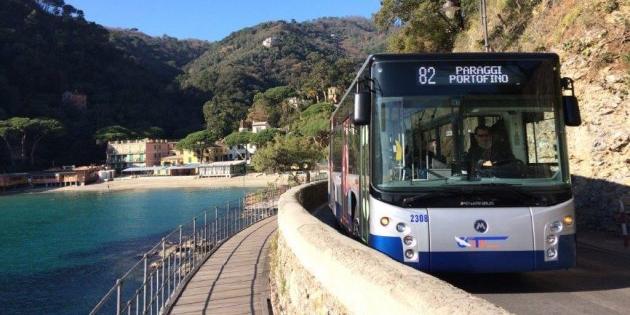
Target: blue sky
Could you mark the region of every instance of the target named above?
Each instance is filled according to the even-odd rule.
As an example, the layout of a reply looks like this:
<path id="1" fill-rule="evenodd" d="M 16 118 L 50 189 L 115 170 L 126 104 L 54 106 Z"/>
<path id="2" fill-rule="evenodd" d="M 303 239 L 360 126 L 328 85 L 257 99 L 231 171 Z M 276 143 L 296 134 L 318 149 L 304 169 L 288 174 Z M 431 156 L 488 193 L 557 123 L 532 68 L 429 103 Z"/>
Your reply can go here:
<path id="1" fill-rule="evenodd" d="M 141 31 L 150 35 L 157 36 L 165 34 L 179 38 L 195 38 L 209 40 L 220 40 L 234 31 L 263 22 L 273 20 L 292 20 L 303 21 L 326 16 L 360 16 L 369 17 L 378 10 L 381 0 L 273 0 L 269 1 L 259 0 L 169 0 L 66 0 L 66 2 L 85 12 L 86 19 L 105 26 L 127 28 L 137 28 Z"/>

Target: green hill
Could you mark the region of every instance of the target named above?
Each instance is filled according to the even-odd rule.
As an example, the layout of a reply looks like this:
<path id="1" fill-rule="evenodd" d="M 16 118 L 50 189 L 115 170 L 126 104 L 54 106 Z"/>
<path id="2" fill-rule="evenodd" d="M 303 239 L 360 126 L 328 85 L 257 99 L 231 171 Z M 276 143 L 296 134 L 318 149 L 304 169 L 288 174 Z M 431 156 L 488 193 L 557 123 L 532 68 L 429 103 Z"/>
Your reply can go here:
<path id="1" fill-rule="evenodd" d="M 290 85 L 301 97 L 317 102 L 325 98 L 326 89 L 331 86 L 336 86 L 342 89 L 351 81 L 358 66 L 369 53 L 382 51 L 385 46 L 385 34 L 378 32 L 372 22 L 363 18 L 322 18 L 317 20 L 301 23 L 280 21 L 264 23 L 237 31 L 220 41 L 212 44 L 208 51 L 185 67 L 186 73 L 179 78 L 183 88 L 192 87 L 215 95 L 204 106 L 204 113 L 209 129 L 219 130 L 224 135 L 236 128 L 239 120 L 245 118 L 247 110 L 251 105 L 255 94 L 276 86 Z"/>
<path id="2" fill-rule="evenodd" d="M 135 62 L 149 69 L 153 72 L 160 74 L 165 79 L 171 81 L 176 76 L 182 73 L 182 68 L 187 64 L 196 59 L 209 49 L 211 45 L 209 42 L 195 39 L 179 40 L 176 38 L 165 35 L 158 37 L 153 37 L 145 34 L 135 29 L 119 29 L 114 28 L 109 29 L 110 41 L 118 48 L 123 51 L 126 58 Z"/>
<path id="3" fill-rule="evenodd" d="M 168 63 L 171 59 L 176 67 L 194 58 L 193 45 L 182 45 L 169 39 L 147 40 L 131 40 L 126 40 L 114 31 L 112 42 L 108 30 L 99 25 L 85 20 L 82 12 L 60 1 L 5 0 L 0 2 L 0 120 L 15 116 L 30 117 L 50 117 L 61 121 L 67 131 L 64 137 L 48 141 L 42 145 L 40 165 L 47 166 L 51 164 L 96 162 L 104 158 L 103 150 L 95 144 L 94 133 L 100 128 L 111 125 L 121 125 L 136 129 L 146 129 L 152 126 L 162 128 L 168 136 L 183 134 L 202 125 L 200 106 L 204 98 L 192 90 L 184 91 L 171 83 L 176 73 Z M 145 47 L 168 47 L 154 50 L 161 54 L 153 53 Z M 69 99 L 62 97 L 69 93 L 78 97 Z M 3 150 L 0 154 L 0 158 L 7 155 Z"/>
<path id="4" fill-rule="evenodd" d="M 95 142 L 96 131 L 109 126 L 123 127 L 138 135 L 160 134 L 165 137 L 180 138 L 192 131 L 202 129 L 204 125 L 223 135 L 230 133 L 247 114 L 255 94 L 277 86 L 289 86 L 298 97 L 316 102 L 326 97 L 326 88 L 333 86 L 344 88 L 354 74 L 355 69 L 368 53 L 384 50 L 385 35 L 377 31 L 371 21 L 363 18 L 324 18 L 302 23 L 280 21 L 264 23 L 237 31 L 220 41 L 212 43 L 199 40 L 179 40 L 168 36 L 151 37 L 135 29 L 108 29 L 84 19 L 84 13 L 61 0 L 5 0 L 0 2 L 0 120 L 16 117 L 48 117 L 60 121 L 66 131 L 63 135 L 41 142 L 36 159 L 38 168 L 62 164 L 78 164 L 100 162 L 104 160 L 104 149 Z M 3 148 L 0 152 L 0 165 L 6 165 L 7 153 Z M 266 39 L 269 43 L 268 48 L 262 44 Z"/>

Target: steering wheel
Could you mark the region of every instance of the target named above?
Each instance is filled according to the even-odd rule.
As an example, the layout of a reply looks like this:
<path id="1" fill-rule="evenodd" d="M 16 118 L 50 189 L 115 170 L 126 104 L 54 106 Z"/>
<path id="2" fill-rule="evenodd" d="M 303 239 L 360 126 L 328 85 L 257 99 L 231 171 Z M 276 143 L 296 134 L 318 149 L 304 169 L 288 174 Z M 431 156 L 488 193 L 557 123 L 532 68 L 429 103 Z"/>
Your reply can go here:
<path id="1" fill-rule="evenodd" d="M 495 161 L 493 163 L 493 168 L 485 168 L 485 170 L 489 171 L 493 174 L 498 177 L 517 177 L 521 178 L 526 176 L 526 171 L 525 162 L 515 158 L 507 159 Z M 481 166 L 479 170 L 483 169 Z"/>

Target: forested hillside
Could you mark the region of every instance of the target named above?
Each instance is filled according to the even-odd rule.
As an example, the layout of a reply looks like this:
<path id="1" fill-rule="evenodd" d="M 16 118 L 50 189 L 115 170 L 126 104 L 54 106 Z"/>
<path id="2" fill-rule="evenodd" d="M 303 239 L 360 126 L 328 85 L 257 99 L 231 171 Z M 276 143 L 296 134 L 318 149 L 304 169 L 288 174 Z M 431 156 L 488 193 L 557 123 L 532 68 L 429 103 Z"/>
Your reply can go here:
<path id="1" fill-rule="evenodd" d="M 206 53 L 185 67 L 187 73 L 180 78 L 183 87 L 193 87 L 202 91 L 210 91 L 215 97 L 204 105 L 204 112 L 209 129 L 218 130 L 224 135 L 237 127 L 236 123 L 243 118 L 253 99 L 255 93 L 264 91 L 272 87 L 288 85 L 302 97 L 316 102 L 325 99 L 327 87 L 336 86 L 343 89 L 352 78 L 356 69 L 369 53 L 383 51 L 386 39 L 384 33 L 379 33 L 369 20 L 362 18 L 324 18 L 302 23 L 281 21 L 264 23 L 237 31 L 213 45 Z M 268 45 L 262 45 L 266 39 Z"/>
<path id="2" fill-rule="evenodd" d="M 0 171 L 40 168 L 63 164 L 99 163 L 104 159 L 104 149 L 96 140 L 136 137 L 158 137 L 181 138 L 193 131 L 206 127 L 215 136 L 225 136 L 236 128 L 239 120 L 246 117 L 256 94 L 277 86 L 286 86 L 291 95 L 312 103 L 323 100 L 330 85 L 343 89 L 351 78 L 355 69 L 368 53 L 382 50 L 386 39 L 369 20 L 361 18 L 325 18 L 304 23 L 278 21 L 265 23 L 237 31 L 221 41 L 213 43 L 197 40 L 179 40 L 168 36 L 150 37 L 136 29 L 109 29 L 85 20 L 83 11 L 59 0 L 5 0 L 0 3 L 0 135 L 6 144 L 0 152 Z M 45 118 L 56 126 L 54 133 L 42 128 L 38 121 L 21 119 L 8 120 L 14 117 Z M 28 161 L 24 152 L 34 147 L 38 138 L 38 150 Z M 274 114 L 279 123 L 281 114 L 276 110 Z"/>
<path id="3" fill-rule="evenodd" d="M 0 120 L 12 117 L 43 117 L 54 118 L 62 123 L 65 133 L 61 136 L 47 139 L 42 142 L 39 157 L 35 164 L 46 167 L 52 164 L 97 162 L 104 158 L 103 149 L 95 144 L 94 134 L 96 130 L 111 125 L 120 125 L 138 130 L 163 130 L 166 135 L 184 134 L 202 125 L 199 107 L 204 97 L 193 91 L 180 90 L 177 85 L 171 85 L 172 78 L 158 72 L 157 62 L 162 62 L 168 65 L 170 60 L 157 57 L 141 60 L 132 57 L 138 54 L 124 52 L 110 41 L 110 32 L 97 24 L 86 21 L 82 11 L 56 0 L 5 0 L 0 2 Z M 7 168 L 8 151 L 0 150 L 0 157 L 3 161 L 0 170 Z M 178 56 L 173 61 L 175 65 L 186 59 Z M 12 132 L 2 133 L 11 140 Z"/>
<path id="4" fill-rule="evenodd" d="M 212 46 L 209 42 L 195 39 L 179 40 L 176 38 L 165 35 L 158 37 L 149 36 L 136 29 L 109 29 L 110 39 L 113 44 L 124 52 L 125 57 L 151 70 L 167 80 L 172 81 L 174 77 L 182 73 L 182 68 L 206 52 Z"/>

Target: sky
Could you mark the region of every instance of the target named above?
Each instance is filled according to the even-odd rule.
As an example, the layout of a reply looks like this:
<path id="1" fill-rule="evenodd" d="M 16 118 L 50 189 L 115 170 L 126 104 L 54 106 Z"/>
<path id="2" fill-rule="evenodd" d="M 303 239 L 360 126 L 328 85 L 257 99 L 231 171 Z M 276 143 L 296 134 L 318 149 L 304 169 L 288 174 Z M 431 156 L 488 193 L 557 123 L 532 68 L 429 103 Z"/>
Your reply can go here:
<path id="1" fill-rule="evenodd" d="M 74 0 L 64 1 L 85 12 L 86 19 L 108 27 L 131 28 L 136 28 L 149 35 L 155 36 L 168 35 L 182 39 L 193 38 L 213 41 L 222 39 L 231 33 L 245 27 L 252 26 L 266 21 L 294 19 L 299 22 L 320 17 L 331 16 L 339 17 L 350 16 L 362 16 L 368 18 L 379 9 L 381 0 L 226 0 Z"/>

